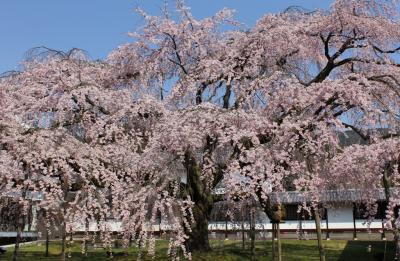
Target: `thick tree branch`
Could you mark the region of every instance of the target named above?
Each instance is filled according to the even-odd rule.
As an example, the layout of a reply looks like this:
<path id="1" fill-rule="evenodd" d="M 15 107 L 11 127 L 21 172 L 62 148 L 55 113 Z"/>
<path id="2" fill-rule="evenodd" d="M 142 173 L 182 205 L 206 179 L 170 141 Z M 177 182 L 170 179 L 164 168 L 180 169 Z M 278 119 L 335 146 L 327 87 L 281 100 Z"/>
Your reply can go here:
<path id="1" fill-rule="evenodd" d="M 369 141 L 371 137 L 369 136 L 371 135 L 365 134 L 358 128 L 352 125 L 342 122 L 342 123 L 346 128 L 350 128 L 351 129 L 355 132 L 365 141 Z"/>

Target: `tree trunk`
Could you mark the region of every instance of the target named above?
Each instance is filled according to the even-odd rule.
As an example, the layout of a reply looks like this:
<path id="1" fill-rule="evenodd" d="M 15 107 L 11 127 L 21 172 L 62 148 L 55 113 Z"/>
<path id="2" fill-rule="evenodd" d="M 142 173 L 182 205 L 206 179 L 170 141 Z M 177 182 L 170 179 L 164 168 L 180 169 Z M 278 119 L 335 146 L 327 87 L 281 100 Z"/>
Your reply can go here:
<path id="1" fill-rule="evenodd" d="M 390 194 L 390 185 L 389 178 L 390 164 L 388 164 L 385 168 L 383 172 L 383 183 L 384 187 L 385 197 L 387 204 L 389 204 L 391 195 Z M 392 226 L 394 230 L 393 230 L 395 249 L 395 256 L 394 260 L 400 260 L 400 232 L 396 225 L 394 221 L 392 219 Z"/>
<path id="2" fill-rule="evenodd" d="M 275 232 L 276 237 L 277 241 L 277 248 L 276 250 L 275 243 L 275 238 L 273 235 L 273 243 L 272 247 L 273 253 L 273 260 L 275 261 L 276 257 L 280 261 L 281 261 L 282 257 L 281 252 L 280 229 L 279 223 L 284 219 L 286 215 L 286 211 L 283 205 L 279 203 L 272 203 L 269 198 L 266 200 L 264 200 L 260 191 L 257 193 L 259 201 L 263 207 L 266 214 L 272 223 L 273 229 Z"/>
<path id="3" fill-rule="evenodd" d="M 71 251 L 73 240 L 73 233 L 71 229 L 70 228 L 69 237 L 69 241 L 67 245 L 68 247 L 68 253 L 67 257 L 70 258 L 71 258 L 72 251 Z"/>
<path id="4" fill-rule="evenodd" d="M 62 228 L 62 233 L 61 237 L 62 235 L 61 248 L 61 260 L 64 261 L 66 260 L 65 250 L 66 246 L 66 225 L 65 221 L 63 221 Z"/>
<path id="5" fill-rule="evenodd" d="M 320 223 L 320 219 L 319 210 L 317 206 L 315 209 L 314 207 L 314 212 L 316 228 L 317 233 L 318 245 L 320 260 L 321 261 L 325 261 L 325 252 L 322 240 L 322 235 Z"/>
<path id="6" fill-rule="evenodd" d="M 251 210 L 250 215 L 250 235 L 251 243 L 250 248 L 251 256 L 251 260 L 254 261 L 255 255 L 255 219 L 254 210 Z"/>
<path id="7" fill-rule="evenodd" d="M 49 232 L 47 226 L 46 228 L 46 235 L 45 250 L 45 256 L 48 257 L 49 255 Z"/>
<path id="8" fill-rule="evenodd" d="M 188 247 L 190 251 L 210 251 L 211 249 L 209 242 L 208 235 L 208 222 L 207 217 L 204 213 L 203 210 L 204 208 L 200 205 L 196 205 L 200 203 L 197 203 L 194 207 L 193 211 L 195 222 L 194 226 L 192 227 L 192 231 L 189 235 L 188 243 Z"/>
<path id="9" fill-rule="evenodd" d="M 276 228 L 277 234 L 277 246 L 278 254 L 277 252 L 278 261 L 282 261 L 282 255 L 281 244 L 280 229 L 280 225 L 278 222 L 276 225 L 277 230 Z"/>
<path id="10" fill-rule="evenodd" d="M 395 232 L 394 230 L 394 235 L 395 251 L 395 259 L 393 260 L 400 260 L 400 233 L 397 229 Z"/>
<path id="11" fill-rule="evenodd" d="M 20 243 L 22 235 L 24 224 L 18 224 L 17 233 L 16 237 L 15 246 L 13 254 L 13 261 L 17 261 L 19 256 Z"/>
<path id="12" fill-rule="evenodd" d="M 213 201 L 211 192 L 205 185 L 201 179 L 201 170 L 196 161 L 193 155 L 189 150 L 185 154 L 185 165 L 187 172 L 187 184 L 184 185 L 183 197 L 190 196 L 194 203 L 193 212 L 195 223 L 192 228 L 192 230 L 189 234 L 189 238 L 187 242 L 187 245 L 190 251 L 210 251 L 211 249 L 208 237 L 208 219 L 213 205 Z"/>
<path id="13" fill-rule="evenodd" d="M 89 222 L 87 219 L 85 222 L 85 231 L 84 246 L 84 256 L 87 256 L 88 247 L 89 231 Z"/>
<path id="14" fill-rule="evenodd" d="M 241 230 L 242 234 L 242 248 L 244 251 L 245 247 L 245 231 L 244 222 L 244 218 L 242 214 L 242 219 L 241 226 L 242 232 Z"/>
<path id="15" fill-rule="evenodd" d="M 228 216 L 226 216 L 225 219 L 225 240 L 229 239 L 228 238 Z"/>

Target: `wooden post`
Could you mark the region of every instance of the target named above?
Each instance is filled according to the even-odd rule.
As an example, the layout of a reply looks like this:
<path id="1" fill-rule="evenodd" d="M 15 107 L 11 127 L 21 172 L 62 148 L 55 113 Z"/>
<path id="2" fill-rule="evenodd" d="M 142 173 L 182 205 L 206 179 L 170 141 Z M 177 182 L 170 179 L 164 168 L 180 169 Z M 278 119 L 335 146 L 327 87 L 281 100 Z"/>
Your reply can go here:
<path id="1" fill-rule="evenodd" d="M 227 241 L 228 237 L 228 217 L 226 214 L 225 221 L 225 238 Z"/>
<path id="2" fill-rule="evenodd" d="M 281 244 L 280 229 L 280 225 L 279 222 L 276 224 L 277 228 L 277 240 L 278 256 L 278 261 L 282 261 L 282 257 Z"/>
<path id="3" fill-rule="evenodd" d="M 66 229 L 66 223 L 64 219 L 62 222 L 62 232 L 61 249 L 61 260 L 64 261 L 66 260 L 66 232 L 67 234 Z"/>
<path id="4" fill-rule="evenodd" d="M 245 233 L 244 222 L 244 218 L 242 214 L 242 224 L 241 222 L 242 230 L 242 249 L 245 249 Z"/>
<path id="5" fill-rule="evenodd" d="M 255 215 L 253 207 L 250 211 L 250 234 L 251 246 L 250 244 L 251 260 L 254 261 L 255 259 Z"/>
<path id="6" fill-rule="evenodd" d="M 305 239 L 304 234 L 303 227 L 303 223 L 302 223 L 303 221 L 301 216 L 299 219 L 299 236 L 300 240 L 301 240 Z"/>
<path id="7" fill-rule="evenodd" d="M 276 261 L 276 250 L 275 245 L 276 231 L 276 227 L 275 223 L 272 223 L 272 238 L 271 236 L 272 242 L 272 260 L 275 261 Z"/>
<path id="8" fill-rule="evenodd" d="M 161 240 L 162 238 L 162 225 L 161 227 L 162 223 L 162 216 L 160 212 L 159 223 L 159 236 Z"/>
<path id="9" fill-rule="evenodd" d="M 325 209 L 326 213 L 325 211 L 326 215 L 326 240 L 330 240 L 329 226 L 328 215 L 328 209 Z"/>
<path id="10" fill-rule="evenodd" d="M 382 227 L 381 240 L 386 240 L 385 231 L 384 223 L 384 219 L 382 217 Z"/>
<path id="11" fill-rule="evenodd" d="M 86 219 L 85 224 L 85 232 L 84 247 L 84 255 L 87 256 L 88 246 L 89 229 L 89 221 L 90 220 Z"/>
<path id="12" fill-rule="evenodd" d="M 48 257 L 49 253 L 49 234 L 50 224 L 47 216 L 47 212 L 45 210 L 43 213 L 43 217 L 45 221 L 45 231 L 46 229 L 45 234 L 45 256 Z"/>
<path id="13" fill-rule="evenodd" d="M 357 204 L 353 203 L 353 240 L 357 240 L 356 222 L 356 217 L 355 219 L 356 213 L 356 205 Z"/>
<path id="14" fill-rule="evenodd" d="M 28 231 L 31 231 L 32 224 L 33 218 L 33 212 L 32 214 L 33 210 L 31 203 L 29 206 L 27 218 L 28 227 Z"/>

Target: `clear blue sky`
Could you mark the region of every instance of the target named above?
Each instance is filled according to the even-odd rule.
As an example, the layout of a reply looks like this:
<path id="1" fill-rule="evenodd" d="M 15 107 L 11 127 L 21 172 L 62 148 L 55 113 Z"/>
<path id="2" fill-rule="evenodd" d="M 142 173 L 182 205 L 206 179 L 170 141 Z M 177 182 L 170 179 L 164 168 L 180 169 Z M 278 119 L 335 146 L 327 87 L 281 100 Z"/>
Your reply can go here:
<path id="1" fill-rule="evenodd" d="M 151 14 L 159 14 L 164 0 L 0 0 L 0 72 L 17 69 L 19 63 L 28 49 L 39 46 L 46 46 L 51 48 L 65 51 L 75 47 L 87 50 L 92 58 L 104 58 L 114 47 L 131 40 L 125 35 L 129 31 L 135 31 L 144 21 L 133 11 L 138 5 Z M 263 14 L 279 12 L 292 5 L 297 5 L 308 9 L 323 8 L 328 8 L 333 0 L 208 0 L 187 0 L 186 3 L 190 6 L 195 17 L 202 18 L 213 15 L 217 11 L 225 7 L 237 10 L 236 16 L 238 20 L 249 26 L 253 25 Z M 170 7 L 174 6 L 174 2 L 170 0 Z"/>

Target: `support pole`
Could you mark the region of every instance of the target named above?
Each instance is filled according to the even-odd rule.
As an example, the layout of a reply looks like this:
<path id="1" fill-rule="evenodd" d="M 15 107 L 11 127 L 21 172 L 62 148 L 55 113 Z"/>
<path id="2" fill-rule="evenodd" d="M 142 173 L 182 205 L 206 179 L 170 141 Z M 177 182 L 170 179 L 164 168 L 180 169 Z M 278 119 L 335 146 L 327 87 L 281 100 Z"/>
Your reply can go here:
<path id="1" fill-rule="evenodd" d="M 329 226 L 328 213 L 328 209 L 325 209 L 326 217 L 326 240 L 330 240 Z"/>
<path id="2" fill-rule="evenodd" d="M 382 227 L 381 240 L 386 240 L 385 232 L 384 221 L 382 217 Z"/>
<path id="3" fill-rule="evenodd" d="M 276 224 L 277 228 L 277 240 L 278 256 L 278 261 L 282 261 L 282 256 L 281 243 L 280 230 L 280 226 L 279 222 Z"/>
<path id="4" fill-rule="evenodd" d="M 357 204 L 353 203 L 353 240 L 357 240 L 356 222 L 356 217 L 355 219 L 356 213 L 356 205 Z"/>
<path id="5" fill-rule="evenodd" d="M 228 217 L 226 214 L 225 219 L 225 240 L 229 239 L 228 238 Z"/>
<path id="6" fill-rule="evenodd" d="M 275 261 L 276 261 L 276 246 L 275 242 L 276 238 L 276 224 L 274 223 L 272 223 L 272 238 L 271 236 L 272 242 L 272 260 Z"/>

